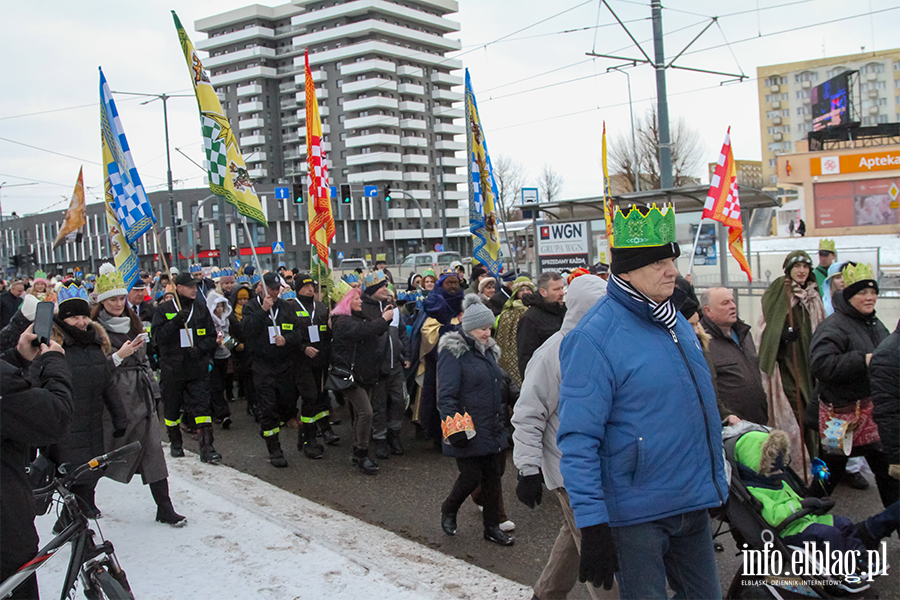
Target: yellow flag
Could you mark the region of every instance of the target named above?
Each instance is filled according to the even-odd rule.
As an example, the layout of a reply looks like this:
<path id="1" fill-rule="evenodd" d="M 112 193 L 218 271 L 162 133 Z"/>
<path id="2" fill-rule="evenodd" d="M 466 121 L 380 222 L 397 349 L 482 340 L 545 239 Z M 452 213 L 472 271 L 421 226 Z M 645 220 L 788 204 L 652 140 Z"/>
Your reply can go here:
<path id="1" fill-rule="evenodd" d="M 80 229 L 86 225 L 86 211 L 83 180 L 83 169 L 79 169 L 79 173 L 70 203 L 63 223 L 53 243 L 53 249 L 57 248 L 69 234 L 76 233 L 80 236 L 81 234 Z"/>

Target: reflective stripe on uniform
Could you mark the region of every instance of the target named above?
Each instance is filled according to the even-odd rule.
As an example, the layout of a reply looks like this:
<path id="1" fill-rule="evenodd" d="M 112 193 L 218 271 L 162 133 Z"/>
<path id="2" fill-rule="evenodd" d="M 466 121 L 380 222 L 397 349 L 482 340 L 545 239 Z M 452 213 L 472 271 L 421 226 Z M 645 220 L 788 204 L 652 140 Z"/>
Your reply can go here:
<path id="1" fill-rule="evenodd" d="M 179 425 L 181 422 L 181 418 L 177 419 L 179 420 L 172 421 L 168 419 L 164 419 L 166 427 L 173 427 Z"/>
<path id="2" fill-rule="evenodd" d="M 272 428 L 274 429 L 262 431 L 263 438 L 264 437 L 269 437 L 275 435 L 279 433 L 280 429 L 279 427 Z"/>
<path id="3" fill-rule="evenodd" d="M 329 411 L 323 411 L 312 417 L 305 417 L 301 416 L 299 420 L 303 423 L 314 423 L 319 420 L 329 415 Z"/>
<path id="4" fill-rule="evenodd" d="M 211 424 L 212 422 L 212 418 L 208 416 L 200 416 L 194 418 L 195 424 L 199 425 L 200 424 Z"/>

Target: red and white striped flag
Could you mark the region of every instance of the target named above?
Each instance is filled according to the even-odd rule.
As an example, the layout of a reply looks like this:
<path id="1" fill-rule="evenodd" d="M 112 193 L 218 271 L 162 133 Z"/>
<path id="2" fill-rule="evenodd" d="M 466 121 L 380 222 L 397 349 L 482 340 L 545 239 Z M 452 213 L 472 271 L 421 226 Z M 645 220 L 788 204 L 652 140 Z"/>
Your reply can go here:
<path id="1" fill-rule="evenodd" d="M 330 187 L 325 152 L 322 146 L 322 127 L 318 109 L 318 105 L 307 53 L 305 51 L 305 77 L 308 178 L 309 206 L 309 238 L 316 251 L 312 257 L 314 269 L 318 260 L 320 268 L 329 268 L 329 250 L 328 245 L 335 235 L 335 226 L 331 208 Z"/>
<path id="2" fill-rule="evenodd" d="M 729 127 L 711 183 L 710 190 L 704 206 L 701 220 L 708 218 L 720 222 L 729 228 L 729 251 L 752 282 L 752 272 L 743 251 L 743 244 L 741 212 L 736 174 L 736 167 L 732 151 Z"/>

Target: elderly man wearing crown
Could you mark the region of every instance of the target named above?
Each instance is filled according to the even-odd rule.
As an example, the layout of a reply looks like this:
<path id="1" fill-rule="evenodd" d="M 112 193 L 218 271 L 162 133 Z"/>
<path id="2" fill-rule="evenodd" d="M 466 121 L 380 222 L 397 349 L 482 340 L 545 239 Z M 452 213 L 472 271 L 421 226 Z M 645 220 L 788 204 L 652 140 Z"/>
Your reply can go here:
<path id="1" fill-rule="evenodd" d="M 720 424 L 710 372 L 692 327 L 677 310 L 685 295 L 676 286 L 678 248 L 673 207 L 649 208 L 614 211 L 611 272 L 607 295 L 589 310 L 561 344 L 560 424 L 557 443 L 562 453 L 560 468 L 582 538 L 579 578 L 610 590 L 615 575 L 622 598 L 665 598 L 667 580 L 679 598 L 721 598 L 707 509 L 723 505 L 729 494 L 724 474 Z"/>

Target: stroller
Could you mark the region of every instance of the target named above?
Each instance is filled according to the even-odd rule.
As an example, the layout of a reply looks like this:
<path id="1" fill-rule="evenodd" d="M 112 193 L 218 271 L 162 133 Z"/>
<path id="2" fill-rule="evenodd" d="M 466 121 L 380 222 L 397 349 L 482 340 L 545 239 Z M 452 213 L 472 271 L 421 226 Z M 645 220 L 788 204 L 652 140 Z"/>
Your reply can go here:
<path id="1" fill-rule="evenodd" d="M 835 505 L 832 498 L 807 498 L 807 488 L 800 477 L 788 467 L 784 466 L 784 480 L 802 499 L 801 508 L 773 527 L 762 515 L 763 504 L 750 491 L 740 475 L 735 449 L 738 441 L 744 434 L 754 431 L 769 433 L 772 429 L 745 421 L 723 430 L 726 473 L 729 483 L 729 499 L 719 517 L 721 521 L 715 536 L 730 533 L 743 557 L 742 563 L 732 580 L 725 598 L 769 598 L 784 599 L 807 598 L 828 598 L 854 596 L 870 588 L 870 584 L 858 568 L 855 575 L 842 576 L 793 573 L 793 558 L 798 552 L 803 558 L 801 571 L 822 573 L 821 556 L 812 555 L 806 547 L 790 546 L 780 535 L 799 519 L 812 515 L 825 515 Z M 727 523 L 728 529 L 721 531 Z"/>

